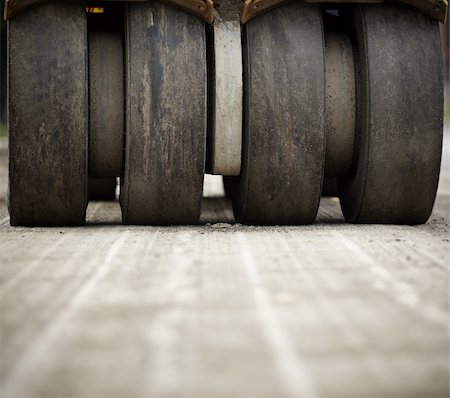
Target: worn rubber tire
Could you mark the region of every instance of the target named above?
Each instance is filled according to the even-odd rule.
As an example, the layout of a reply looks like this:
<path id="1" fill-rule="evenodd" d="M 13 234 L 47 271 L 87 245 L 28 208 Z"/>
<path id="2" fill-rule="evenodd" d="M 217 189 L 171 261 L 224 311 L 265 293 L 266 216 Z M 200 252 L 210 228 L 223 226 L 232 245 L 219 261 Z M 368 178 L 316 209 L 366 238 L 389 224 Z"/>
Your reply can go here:
<path id="1" fill-rule="evenodd" d="M 123 165 L 124 125 L 124 82 L 123 49 L 122 37 L 120 32 L 102 31 L 93 31 L 88 34 L 89 46 L 89 102 L 90 106 L 89 139 L 89 176 L 96 178 L 111 178 L 120 177 Z"/>
<path id="2" fill-rule="evenodd" d="M 39 6 L 9 20 L 9 141 L 10 159 L 9 206 L 11 225 L 42 226 L 78 225 L 84 224 L 87 202 L 87 189 L 88 167 L 87 163 L 88 141 L 88 107 L 86 16 L 82 4 L 77 2 L 51 2 Z"/>
<path id="3" fill-rule="evenodd" d="M 431 213 L 436 193 L 439 175 L 442 143 L 443 101 L 442 62 L 439 35 L 438 22 L 423 14 L 408 7 L 385 3 L 381 5 L 367 5 L 355 7 L 355 26 L 361 75 L 358 93 L 360 100 L 357 115 L 357 147 L 353 172 L 346 178 L 338 180 L 341 204 L 346 220 L 351 222 L 417 224 L 426 222 Z"/>
<path id="4" fill-rule="evenodd" d="M 184 12 L 158 2 L 128 3 L 126 52 L 127 72 L 127 110 L 125 170 L 121 194 L 123 221 L 127 224 L 146 224 L 157 225 L 197 223 L 200 215 L 205 164 L 207 91 L 205 27 L 201 20 Z"/>
<path id="5" fill-rule="evenodd" d="M 268 12 L 247 23 L 244 41 L 244 135 L 242 169 L 240 176 L 231 180 L 234 215 L 240 222 L 255 224 L 308 224 L 313 222 L 317 213 L 321 193 L 325 154 L 324 119 L 324 94 L 325 86 L 324 63 L 324 43 L 321 13 L 316 5 L 300 3 L 291 3 Z"/>

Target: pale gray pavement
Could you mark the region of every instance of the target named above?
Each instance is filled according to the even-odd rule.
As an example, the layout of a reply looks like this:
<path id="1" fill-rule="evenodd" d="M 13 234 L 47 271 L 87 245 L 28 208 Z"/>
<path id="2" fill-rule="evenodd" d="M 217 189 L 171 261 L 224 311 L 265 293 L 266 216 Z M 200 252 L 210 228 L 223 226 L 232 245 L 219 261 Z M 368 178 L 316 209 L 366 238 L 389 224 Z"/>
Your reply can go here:
<path id="1" fill-rule="evenodd" d="M 317 223 L 306 227 L 250 227 L 233 224 L 231 209 L 226 199 L 205 198 L 202 225 L 191 227 L 126 227 L 119 224 L 120 214 L 118 204 L 92 204 L 88 210 L 88 226 L 81 228 L 10 228 L 3 198 L 0 207 L 0 332 L 1 398 L 255 398 L 372 397 L 439 398 L 449 396 L 449 377 L 450 135 L 446 134 L 447 144 L 440 189 L 434 212 L 429 222 L 422 226 L 345 225 L 336 199 L 323 199 Z M 6 177 L 5 153 L 0 171 L 0 196 L 4 197 Z M 207 193 L 213 194 L 221 189 L 214 180 L 207 180 Z"/>

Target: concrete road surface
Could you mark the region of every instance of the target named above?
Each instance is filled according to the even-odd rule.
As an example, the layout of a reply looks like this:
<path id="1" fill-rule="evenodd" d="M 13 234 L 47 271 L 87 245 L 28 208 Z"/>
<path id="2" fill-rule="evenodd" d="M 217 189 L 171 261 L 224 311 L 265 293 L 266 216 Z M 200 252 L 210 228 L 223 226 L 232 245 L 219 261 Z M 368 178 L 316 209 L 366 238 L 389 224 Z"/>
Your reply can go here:
<path id="1" fill-rule="evenodd" d="M 447 143 L 438 199 L 431 220 L 423 227 L 344 224 L 337 199 L 324 199 L 315 225 L 304 227 L 252 227 L 235 224 L 228 200 L 212 197 L 222 189 L 215 179 L 208 179 L 201 225 L 192 227 L 122 227 L 118 204 L 96 203 L 89 206 L 86 228 L 10 228 L 4 199 L 0 207 L 0 324 L 1 398 L 307 398 L 321 397 L 364 398 L 441 398 L 449 396 L 449 343 L 450 189 L 449 133 L 446 137 Z M 0 195 L 5 196 L 6 162 L 3 144 Z"/>

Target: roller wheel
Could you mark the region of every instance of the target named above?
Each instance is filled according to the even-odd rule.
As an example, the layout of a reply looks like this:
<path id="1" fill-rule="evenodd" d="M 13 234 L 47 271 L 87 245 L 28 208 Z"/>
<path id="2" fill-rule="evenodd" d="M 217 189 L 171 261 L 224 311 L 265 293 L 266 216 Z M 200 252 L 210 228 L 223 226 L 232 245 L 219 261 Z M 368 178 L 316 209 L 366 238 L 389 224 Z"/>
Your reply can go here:
<path id="1" fill-rule="evenodd" d="M 339 181 L 341 205 L 346 219 L 352 222 L 413 224 L 425 223 L 431 213 L 436 193 L 439 174 L 442 140 L 443 98 L 442 65 L 438 23 L 426 15 L 406 7 L 386 3 L 381 5 L 358 6 L 355 13 L 355 26 L 361 75 L 359 90 L 360 101 L 358 110 L 356 163 L 350 176 Z"/>
<path id="2" fill-rule="evenodd" d="M 84 8 L 80 3 L 66 2 L 51 2 L 32 9 L 13 18 L 9 23 L 9 101 L 10 169 L 9 206 L 11 225 L 47 226 L 66 225 L 84 224 L 87 202 L 87 146 L 88 142 L 87 61 L 86 19 Z"/>
<path id="3" fill-rule="evenodd" d="M 240 222 L 259 224 L 303 224 L 312 223 L 316 216 L 321 194 L 325 152 L 324 137 L 324 43 L 321 13 L 316 5 L 291 3 L 255 18 L 247 24 L 244 40 L 244 84 L 245 102 L 243 159 L 241 175 L 229 182 L 235 215 Z"/>
<path id="4" fill-rule="evenodd" d="M 89 92 L 90 110 L 89 153 L 89 176 L 96 178 L 108 178 L 115 183 L 115 177 L 120 177 L 122 172 L 124 133 L 124 79 L 122 35 L 118 32 L 102 31 L 94 31 L 89 33 L 89 79 L 90 83 Z"/>
<path id="5" fill-rule="evenodd" d="M 157 2 L 129 3 L 127 17 L 126 59 L 127 63 L 127 117 L 125 171 L 121 193 L 121 202 L 124 222 L 128 224 L 192 224 L 198 222 L 202 197 L 206 139 L 206 52 L 204 23 L 194 16 Z"/>

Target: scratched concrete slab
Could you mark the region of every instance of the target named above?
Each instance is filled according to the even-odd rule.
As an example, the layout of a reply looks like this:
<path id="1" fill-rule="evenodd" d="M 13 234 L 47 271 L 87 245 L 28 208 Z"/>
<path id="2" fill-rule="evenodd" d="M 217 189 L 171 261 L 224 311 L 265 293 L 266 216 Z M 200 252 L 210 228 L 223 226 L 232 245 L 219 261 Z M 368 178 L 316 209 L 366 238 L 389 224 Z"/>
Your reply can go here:
<path id="1" fill-rule="evenodd" d="M 192 227 L 128 227 L 120 225 L 120 210 L 117 203 L 95 203 L 88 207 L 88 226 L 81 228 L 10 228 L 3 199 L 0 208 L 0 397 L 5 398 L 173 398 L 258 397 L 438 398 L 449 397 L 449 299 L 450 147 L 447 142 L 438 197 L 431 220 L 422 227 L 344 224 L 337 199 L 323 199 L 316 224 L 304 227 L 251 227 L 235 224 L 229 202 L 216 196 L 222 192 L 217 180 L 208 178 L 201 225 Z M 6 178 L 5 157 L 0 154 L 0 186 L 4 196 Z"/>

